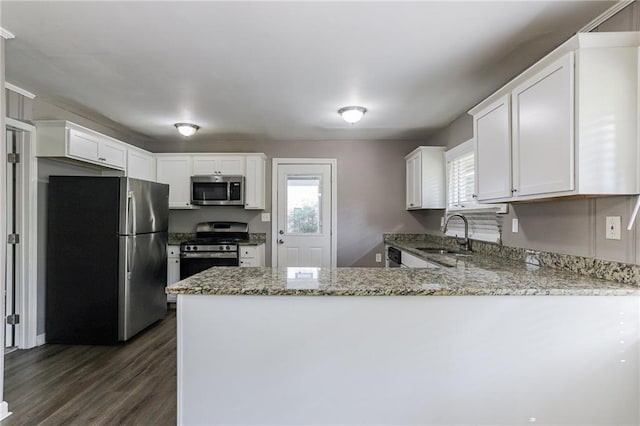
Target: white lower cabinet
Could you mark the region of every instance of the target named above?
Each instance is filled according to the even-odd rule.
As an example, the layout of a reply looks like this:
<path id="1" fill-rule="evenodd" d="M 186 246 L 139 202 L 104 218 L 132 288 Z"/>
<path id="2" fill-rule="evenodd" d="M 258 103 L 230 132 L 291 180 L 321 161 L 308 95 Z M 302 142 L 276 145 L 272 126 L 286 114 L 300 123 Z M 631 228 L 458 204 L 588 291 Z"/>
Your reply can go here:
<path id="1" fill-rule="evenodd" d="M 169 245 L 167 251 L 167 286 L 179 281 L 180 281 L 180 267 L 179 246 L 175 245 Z M 169 294 L 167 297 L 167 302 L 176 302 L 176 295 Z"/>
<path id="2" fill-rule="evenodd" d="M 248 246 L 239 246 L 239 267 L 261 267 L 265 266 L 265 244 L 258 244 L 260 245 Z"/>
<path id="3" fill-rule="evenodd" d="M 432 263 L 426 260 L 420 258 L 405 251 L 401 251 L 401 267 L 410 268 L 439 268 L 440 266 Z"/>
<path id="4" fill-rule="evenodd" d="M 638 170 L 638 105 L 640 98 L 638 88 L 639 33 L 582 33 L 575 36 L 470 111 L 474 118 L 474 133 L 476 153 L 476 191 L 478 201 L 487 203 L 498 202 L 524 201 L 567 196 L 636 194 L 640 192 L 640 174 Z"/>

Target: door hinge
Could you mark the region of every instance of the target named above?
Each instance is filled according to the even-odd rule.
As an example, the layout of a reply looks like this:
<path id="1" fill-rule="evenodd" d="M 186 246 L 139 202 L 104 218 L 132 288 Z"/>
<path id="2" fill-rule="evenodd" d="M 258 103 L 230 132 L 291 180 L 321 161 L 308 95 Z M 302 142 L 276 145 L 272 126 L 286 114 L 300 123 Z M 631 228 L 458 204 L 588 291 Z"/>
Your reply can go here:
<path id="1" fill-rule="evenodd" d="M 6 317 L 6 321 L 7 325 L 16 325 L 20 323 L 20 315 L 18 314 L 11 314 Z"/>
<path id="2" fill-rule="evenodd" d="M 8 163 L 13 164 L 19 163 L 20 161 L 20 154 L 18 153 L 8 153 L 7 155 L 7 159 Z"/>
<path id="3" fill-rule="evenodd" d="M 7 240 L 8 244 L 18 244 L 20 239 L 20 238 L 19 234 L 10 234 L 7 236 Z"/>

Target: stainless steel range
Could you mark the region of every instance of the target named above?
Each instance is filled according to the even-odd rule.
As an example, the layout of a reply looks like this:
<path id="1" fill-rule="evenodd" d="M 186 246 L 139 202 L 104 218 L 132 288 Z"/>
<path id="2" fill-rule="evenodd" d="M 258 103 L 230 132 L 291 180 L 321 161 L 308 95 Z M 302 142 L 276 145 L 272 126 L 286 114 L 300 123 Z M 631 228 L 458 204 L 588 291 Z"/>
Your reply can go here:
<path id="1" fill-rule="evenodd" d="M 215 266 L 239 266 L 238 243 L 249 241 L 248 224 L 239 222 L 204 222 L 198 224 L 196 228 L 196 239 L 184 242 L 180 246 L 180 279 L 184 279 L 190 276 Z"/>

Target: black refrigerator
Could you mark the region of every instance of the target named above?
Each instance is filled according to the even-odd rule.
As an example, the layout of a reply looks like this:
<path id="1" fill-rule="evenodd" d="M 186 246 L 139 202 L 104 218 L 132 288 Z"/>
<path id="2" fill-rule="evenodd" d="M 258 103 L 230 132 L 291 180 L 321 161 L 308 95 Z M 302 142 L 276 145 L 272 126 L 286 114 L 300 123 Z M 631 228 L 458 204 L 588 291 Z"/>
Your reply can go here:
<path id="1" fill-rule="evenodd" d="M 128 339 L 166 315 L 166 288 L 168 227 L 168 185 L 122 177 L 51 176 L 48 185 L 45 330 L 47 342 L 75 344 L 114 344 Z"/>

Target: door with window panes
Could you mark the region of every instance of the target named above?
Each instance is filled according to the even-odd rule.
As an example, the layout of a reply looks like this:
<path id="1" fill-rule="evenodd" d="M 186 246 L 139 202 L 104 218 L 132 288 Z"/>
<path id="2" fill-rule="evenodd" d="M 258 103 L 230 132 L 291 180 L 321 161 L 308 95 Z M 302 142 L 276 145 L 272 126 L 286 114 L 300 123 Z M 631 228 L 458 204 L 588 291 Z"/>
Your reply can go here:
<path id="1" fill-rule="evenodd" d="M 277 172 L 278 179 L 277 186 L 278 195 L 277 200 L 277 259 L 278 267 L 331 267 L 331 164 L 279 164 Z"/>

